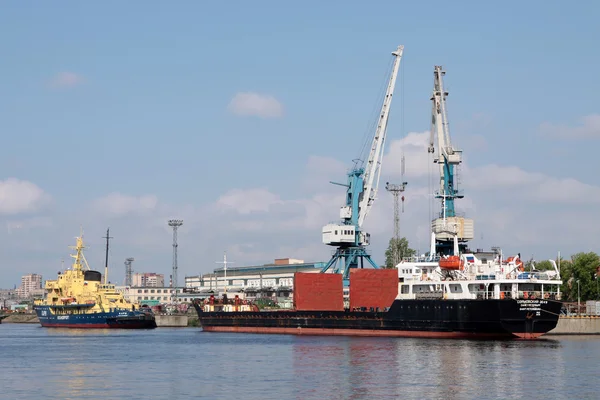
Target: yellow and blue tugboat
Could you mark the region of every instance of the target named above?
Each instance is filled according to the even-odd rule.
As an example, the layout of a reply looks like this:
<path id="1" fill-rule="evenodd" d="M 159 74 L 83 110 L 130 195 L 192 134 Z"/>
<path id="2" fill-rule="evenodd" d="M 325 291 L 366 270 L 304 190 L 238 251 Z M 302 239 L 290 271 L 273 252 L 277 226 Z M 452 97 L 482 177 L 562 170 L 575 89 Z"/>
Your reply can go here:
<path id="1" fill-rule="evenodd" d="M 75 259 L 71 268 L 59 273 L 58 279 L 46 281 L 45 285 L 46 293 L 45 299 L 36 301 L 35 310 L 42 327 L 80 328 L 110 328 L 133 329 L 149 329 L 156 328 L 155 315 L 148 309 L 141 309 L 124 298 L 123 294 L 117 291 L 114 284 L 102 283 L 102 273 L 90 269 L 83 253 L 84 246 L 82 235 L 77 238 L 75 249 L 76 253 L 70 256 Z"/>

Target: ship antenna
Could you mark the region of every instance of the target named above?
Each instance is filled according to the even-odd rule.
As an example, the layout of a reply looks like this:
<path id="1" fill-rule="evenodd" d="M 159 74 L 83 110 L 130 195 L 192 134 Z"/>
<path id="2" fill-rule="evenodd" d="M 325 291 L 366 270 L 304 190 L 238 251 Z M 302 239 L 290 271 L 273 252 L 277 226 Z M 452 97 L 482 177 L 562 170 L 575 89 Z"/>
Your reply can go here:
<path id="1" fill-rule="evenodd" d="M 81 262 L 82 258 L 89 270 L 89 265 L 88 265 L 84 255 L 83 254 L 83 250 L 85 247 L 83 243 L 83 230 L 81 230 L 81 235 L 76 238 L 76 246 L 68 246 L 71 248 L 76 250 L 76 254 L 71 254 L 71 257 L 75 259 L 73 266 L 73 270 L 78 271 L 82 270 L 82 266 Z"/>
<path id="2" fill-rule="evenodd" d="M 108 227 L 107 232 L 105 237 L 102 237 L 106 239 L 106 246 L 105 265 L 104 284 L 107 284 L 108 282 L 108 263 L 109 245 L 109 241 L 112 237 L 109 236 L 109 229 Z"/>

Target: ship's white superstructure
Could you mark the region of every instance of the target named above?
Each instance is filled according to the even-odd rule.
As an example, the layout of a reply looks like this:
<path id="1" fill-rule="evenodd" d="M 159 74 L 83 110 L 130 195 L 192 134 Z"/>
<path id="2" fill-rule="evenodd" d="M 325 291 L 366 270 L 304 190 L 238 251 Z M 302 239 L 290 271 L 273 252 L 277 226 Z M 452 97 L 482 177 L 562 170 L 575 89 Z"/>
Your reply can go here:
<path id="1" fill-rule="evenodd" d="M 459 256 L 432 257 L 424 256 L 413 257 L 402 261 L 397 265 L 399 280 L 399 292 L 398 299 L 436 298 L 449 300 L 454 299 L 543 299 L 560 300 L 560 287 L 562 283 L 559 271 L 554 260 L 550 260 L 555 269 L 550 271 L 525 270 L 523 262 L 518 255 L 503 260 L 501 254 L 497 252 L 480 252 L 478 253 L 464 253 Z"/>

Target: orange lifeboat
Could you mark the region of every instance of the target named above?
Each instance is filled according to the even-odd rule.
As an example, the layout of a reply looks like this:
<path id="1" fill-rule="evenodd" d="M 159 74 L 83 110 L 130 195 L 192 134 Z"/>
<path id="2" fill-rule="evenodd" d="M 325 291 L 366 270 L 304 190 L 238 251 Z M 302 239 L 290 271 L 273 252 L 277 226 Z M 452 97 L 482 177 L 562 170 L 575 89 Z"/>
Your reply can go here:
<path id="1" fill-rule="evenodd" d="M 439 264 L 440 268 L 450 270 L 459 270 L 463 268 L 464 263 L 462 259 L 458 256 L 455 255 L 451 256 L 442 258 L 439 260 Z"/>
<path id="2" fill-rule="evenodd" d="M 508 259 L 504 261 L 507 264 L 513 262 L 517 265 L 519 271 L 523 272 L 524 270 L 524 265 L 522 261 L 517 257 L 509 257 Z"/>
<path id="3" fill-rule="evenodd" d="M 66 303 L 70 303 L 75 301 L 75 298 L 71 297 L 66 297 L 68 298 L 60 298 L 61 302 Z"/>

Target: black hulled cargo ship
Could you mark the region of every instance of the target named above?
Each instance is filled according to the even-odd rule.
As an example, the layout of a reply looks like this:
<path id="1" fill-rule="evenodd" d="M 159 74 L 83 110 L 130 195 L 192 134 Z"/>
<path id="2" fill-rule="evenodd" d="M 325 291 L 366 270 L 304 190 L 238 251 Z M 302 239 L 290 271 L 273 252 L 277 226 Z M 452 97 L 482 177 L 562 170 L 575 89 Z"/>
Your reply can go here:
<path id="1" fill-rule="evenodd" d="M 472 300 L 454 301 L 432 300 L 396 300 L 388 311 L 376 312 L 364 311 L 279 311 L 257 312 L 203 312 L 201 305 L 195 304 L 203 331 L 213 332 L 231 332 L 314 335 L 373 336 L 405 337 L 456 338 L 489 339 L 508 339 L 512 338 L 535 339 L 556 327 L 561 306 L 560 302 L 539 300 L 535 301 L 529 300 L 526 307 L 533 311 L 521 311 L 522 304 L 515 300 Z M 541 315 L 535 316 L 538 309 Z"/>
<path id="2" fill-rule="evenodd" d="M 349 296 L 344 297 L 342 276 L 338 274 L 296 273 L 294 281 L 294 310 L 260 311 L 235 299 L 224 304 L 215 299 L 194 303 L 203 331 L 315 335 L 377 336 L 448 338 L 498 339 L 535 339 L 556 327 L 562 305 L 560 299 L 558 271 L 538 272 L 525 272 L 521 261 L 516 256 L 504 261 L 487 261 L 482 254 L 466 254 L 459 257 L 456 265 L 450 265 L 450 257 L 434 260 L 416 259 L 400 263 L 395 270 L 351 269 Z"/>

